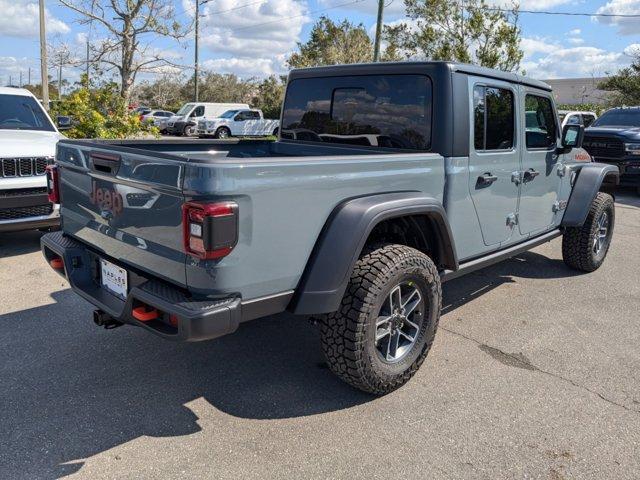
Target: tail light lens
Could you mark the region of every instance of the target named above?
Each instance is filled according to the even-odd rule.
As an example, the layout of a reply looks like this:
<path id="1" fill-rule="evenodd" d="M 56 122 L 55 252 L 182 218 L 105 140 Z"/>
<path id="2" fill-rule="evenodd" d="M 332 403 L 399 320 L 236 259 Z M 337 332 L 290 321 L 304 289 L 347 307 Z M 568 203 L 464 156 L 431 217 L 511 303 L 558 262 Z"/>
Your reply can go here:
<path id="1" fill-rule="evenodd" d="M 48 165 L 46 168 L 47 184 L 47 188 L 48 198 L 49 202 L 56 204 L 60 203 L 59 176 L 59 170 L 58 166 L 54 164 L 55 165 Z"/>
<path id="2" fill-rule="evenodd" d="M 233 249 L 237 243 L 238 237 L 238 205 L 233 202 L 206 203 L 188 202 L 183 205 L 183 237 L 185 252 L 198 258 L 205 259 L 217 259 L 227 256 Z"/>

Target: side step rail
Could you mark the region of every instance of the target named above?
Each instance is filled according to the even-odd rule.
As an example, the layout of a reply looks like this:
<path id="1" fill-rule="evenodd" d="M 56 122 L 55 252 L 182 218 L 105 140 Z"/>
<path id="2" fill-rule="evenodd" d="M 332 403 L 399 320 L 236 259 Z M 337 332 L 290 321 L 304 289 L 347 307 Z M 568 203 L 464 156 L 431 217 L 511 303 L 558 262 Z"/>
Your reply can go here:
<path id="1" fill-rule="evenodd" d="M 471 272 L 484 268 L 502 261 L 534 248 L 544 243 L 546 243 L 562 235 L 562 231 L 558 228 L 542 235 L 507 248 L 479 258 L 465 262 L 460 264 L 458 269 L 454 271 L 450 270 L 445 270 L 440 273 L 441 283 L 454 279 Z"/>

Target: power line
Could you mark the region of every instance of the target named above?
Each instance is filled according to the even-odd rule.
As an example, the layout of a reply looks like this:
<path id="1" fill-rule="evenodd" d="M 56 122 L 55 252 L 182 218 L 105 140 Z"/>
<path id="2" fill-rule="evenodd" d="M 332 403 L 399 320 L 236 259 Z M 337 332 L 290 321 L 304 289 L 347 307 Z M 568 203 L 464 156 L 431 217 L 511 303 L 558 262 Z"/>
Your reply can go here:
<path id="1" fill-rule="evenodd" d="M 618 14 L 596 13 L 574 12 L 559 12 L 545 11 L 523 10 L 519 9 L 517 10 L 513 10 L 502 8 L 493 7 L 491 8 L 487 8 L 487 10 L 492 11 L 496 11 L 509 13 L 512 12 L 517 11 L 517 13 L 534 14 L 552 15 L 561 16 L 571 16 L 594 17 L 608 17 L 631 18 L 640 18 L 640 14 Z"/>
<path id="2" fill-rule="evenodd" d="M 265 3 L 268 0 L 261 0 L 257 1 L 245 4 L 228 9 L 211 12 L 201 15 L 201 17 L 203 17 L 220 14 L 226 13 L 242 9 L 251 6 Z"/>

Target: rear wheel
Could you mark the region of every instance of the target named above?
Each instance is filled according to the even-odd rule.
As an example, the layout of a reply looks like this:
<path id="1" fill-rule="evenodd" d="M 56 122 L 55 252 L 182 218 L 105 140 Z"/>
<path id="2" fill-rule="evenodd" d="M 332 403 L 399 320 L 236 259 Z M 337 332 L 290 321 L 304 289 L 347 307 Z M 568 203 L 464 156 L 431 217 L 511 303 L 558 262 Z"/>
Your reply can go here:
<path id="1" fill-rule="evenodd" d="M 429 257 L 415 249 L 401 245 L 386 245 L 364 253 L 356 264 L 339 310 L 324 317 L 321 322 L 322 348 L 330 368 L 344 381 L 361 390 L 378 395 L 386 394 L 405 384 L 416 372 L 426 357 L 434 338 L 440 314 L 441 302 L 441 286 L 437 269 Z"/>
<path id="2" fill-rule="evenodd" d="M 595 271 L 601 266 L 608 252 L 613 232 L 615 221 L 615 210 L 612 196 L 599 191 L 592 203 L 586 220 L 582 227 L 571 227 L 566 229 L 563 236 L 562 249 L 564 263 L 574 269 L 589 272 Z"/>
<path id="3" fill-rule="evenodd" d="M 228 138 L 232 135 L 231 134 L 230 130 L 226 127 L 219 127 L 216 131 L 214 135 L 214 138 L 220 139 L 224 139 Z"/>

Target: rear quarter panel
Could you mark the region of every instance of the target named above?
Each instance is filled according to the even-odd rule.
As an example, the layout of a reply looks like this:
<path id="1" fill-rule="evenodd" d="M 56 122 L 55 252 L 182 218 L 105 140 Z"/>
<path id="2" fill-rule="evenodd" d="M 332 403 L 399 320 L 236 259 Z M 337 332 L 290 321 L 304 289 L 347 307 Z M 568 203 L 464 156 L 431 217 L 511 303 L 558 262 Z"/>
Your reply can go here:
<path id="1" fill-rule="evenodd" d="M 438 154 L 419 154 L 367 155 L 320 157 L 299 157 L 239 159 L 225 159 L 212 164 L 189 162 L 185 171 L 184 194 L 187 199 L 208 200 L 233 200 L 239 204 L 239 243 L 231 254 L 220 261 L 206 261 L 187 257 L 186 279 L 190 289 L 200 293 L 240 293 L 244 299 L 251 299 L 295 289 L 320 233 L 333 209 L 346 199 L 383 192 L 412 191 L 421 192 L 442 202 L 445 179 L 443 158 Z"/>

